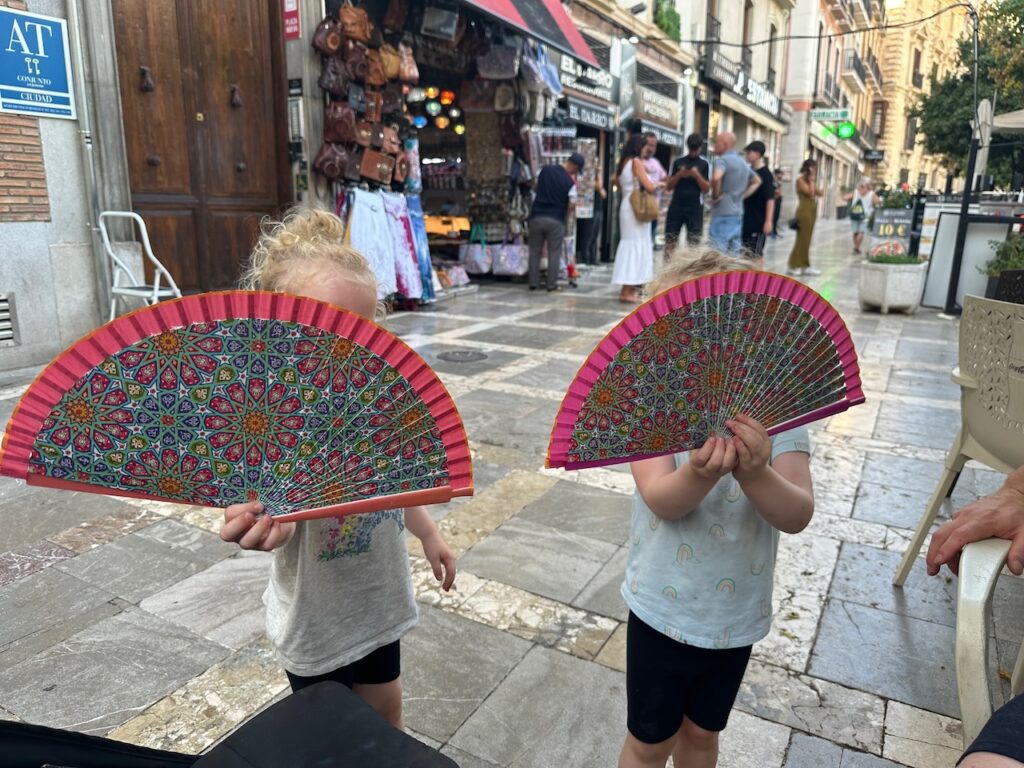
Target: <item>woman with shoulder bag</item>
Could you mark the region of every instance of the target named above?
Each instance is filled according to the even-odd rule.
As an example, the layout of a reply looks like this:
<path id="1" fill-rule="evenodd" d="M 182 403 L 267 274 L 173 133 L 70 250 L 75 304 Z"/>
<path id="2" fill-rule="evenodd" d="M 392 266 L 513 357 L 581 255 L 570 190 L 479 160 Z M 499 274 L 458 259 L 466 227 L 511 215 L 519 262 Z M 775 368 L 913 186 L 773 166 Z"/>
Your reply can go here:
<path id="1" fill-rule="evenodd" d="M 861 178 L 855 191 L 843 195 L 843 200 L 850 202 L 849 217 L 852 226 L 853 254 L 861 254 L 861 247 L 868 227 L 868 223 L 876 206 L 880 205 L 881 201 L 877 193 L 873 190 L 870 177 Z"/>
<path id="2" fill-rule="evenodd" d="M 820 271 L 811 267 L 809 261 L 809 251 L 817 214 L 817 197 L 824 196 L 824 189 L 817 186 L 817 161 L 807 158 L 802 164 L 796 184 L 796 188 L 799 201 L 795 216 L 797 236 L 789 258 L 787 274 L 793 276 L 812 276 L 819 275 Z"/>
<path id="3" fill-rule="evenodd" d="M 619 212 L 619 242 L 616 250 L 612 282 L 621 285 L 619 300 L 628 303 L 641 303 L 641 288 L 653 278 L 653 246 L 650 234 L 650 214 L 647 210 L 659 185 L 651 181 L 644 168 L 641 154 L 646 141 L 642 134 L 632 134 L 627 141 L 615 174 L 621 197 Z M 638 208 L 643 219 L 638 218 Z M 657 209 L 655 202 L 654 215 Z"/>

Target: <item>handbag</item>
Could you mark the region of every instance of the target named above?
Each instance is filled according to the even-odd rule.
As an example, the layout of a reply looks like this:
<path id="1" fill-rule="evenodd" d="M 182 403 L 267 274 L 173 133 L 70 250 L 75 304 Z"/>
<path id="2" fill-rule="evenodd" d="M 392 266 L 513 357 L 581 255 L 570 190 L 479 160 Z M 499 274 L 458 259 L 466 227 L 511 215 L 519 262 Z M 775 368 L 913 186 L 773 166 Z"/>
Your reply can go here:
<path id="1" fill-rule="evenodd" d="M 381 52 L 377 50 L 369 50 L 366 55 L 367 65 L 365 84 L 378 87 L 385 85 L 387 81 L 386 73 Z"/>
<path id="2" fill-rule="evenodd" d="M 367 52 L 364 47 L 354 42 L 349 41 L 344 51 L 346 67 L 350 78 L 358 82 L 363 82 L 366 80 L 368 67 Z"/>
<path id="3" fill-rule="evenodd" d="M 361 174 L 360 172 L 364 150 L 358 147 L 349 151 L 347 155 L 344 171 L 344 179 L 357 182 L 361 180 Z"/>
<path id="4" fill-rule="evenodd" d="M 408 176 L 410 167 L 408 159 L 404 154 L 400 154 L 396 159 L 395 167 L 392 182 L 398 184 L 404 184 Z"/>
<path id="5" fill-rule="evenodd" d="M 345 0 L 339 11 L 339 20 L 344 36 L 350 40 L 366 43 L 370 40 L 372 33 L 370 20 L 366 10 L 354 7 L 350 0 Z"/>
<path id="6" fill-rule="evenodd" d="M 424 8 L 420 32 L 423 35 L 448 41 L 455 42 L 460 24 L 460 14 L 456 2 L 441 2 L 434 0 Z"/>
<path id="7" fill-rule="evenodd" d="M 312 39 L 312 45 L 322 53 L 329 56 L 334 55 L 340 49 L 344 39 L 341 26 L 334 18 L 327 16 L 318 24 Z"/>
<path id="8" fill-rule="evenodd" d="M 329 142 L 324 142 L 317 154 L 313 164 L 314 171 L 334 181 L 340 180 L 344 175 L 345 166 L 348 160 L 348 153 L 343 146 Z"/>
<path id="9" fill-rule="evenodd" d="M 529 40 L 523 39 L 519 75 L 525 89 L 532 93 L 542 92 L 548 89 L 540 62 Z"/>
<path id="10" fill-rule="evenodd" d="M 397 80 L 400 75 L 401 58 L 398 50 L 389 44 L 385 43 L 380 49 L 379 54 L 386 80 Z"/>
<path id="11" fill-rule="evenodd" d="M 796 231 L 800 230 L 800 223 L 798 217 L 794 217 L 789 219 L 788 224 L 789 229 Z"/>
<path id="12" fill-rule="evenodd" d="M 630 194 L 629 199 L 631 207 L 637 220 L 641 222 L 648 222 L 656 220 L 658 216 L 658 203 L 655 194 L 646 190 L 640 185 L 636 183 L 635 187 Z"/>
<path id="13" fill-rule="evenodd" d="M 404 43 L 399 43 L 398 50 L 400 59 L 399 70 L 399 77 L 402 82 L 410 84 L 416 84 L 419 80 L 419 72 L 417 64 L 415 60 L 412 47 Z"/>
<path id="14" fill-rule="evenodd" d="M 467 273 L 472 274 L 485 274 L 490 272 L 492 267 L 492 258 L 485 241 L 483 228 L 478 224 L 473 224 L 469 236 L 469 243 L 459 246 L 459 260 L 464 266 Z"/>
<path id="15" fill-rule="evenodd" d="M 502 147 L 509 149 L 518 149 L 523 143 L 521 116 L 516 113 L 499 115 L 499 131 Z"/>
<path id="16" fill-rule="evenodd" d="M 360 84 L 350 82 L 347 89 L 347 101 L 349 106 L 356 112 L 364 112 L 366 107 L 365 90 Z"/>
<path id="17" fill-rule="evenodd" d="M 318 84 L 320 88 L 336 96 L 342 96 L 346 95 L 348 84 L 348 73 L 344 61 L 337 56 L 330 56 L 325 58 L 321 74 L 318 80 Z"/>
<path id="18" fill-rule="evenodd" d="M 331 101 L 325 110 L 324 127 L 324 142 L 347 143 L 354 141 L 356 137 L 356 125 L 355 112 L 349 104 L 341 101 Z"/>
<path id="19" fill-rule="evenodd" d="M 399 155 L 402 153 L 402 149 L 397 126 L 393 125 L 381 126 L 382 133 L 381 146 L 382 151 L 388 154 Z"/>
<path id="20" fill-rule="evenodd" d="M 521 50 L 515 46 L 500 44 L 493 44 L 487 52 L 476 59 L 478 77 L 486 79 L 499 80 L 513 79 L 519 74 Z"/>
<path id="21" fill-rule="evenodd" d="M 492 269 L 495 275 L 520 276 L 527 274 L 529 270 L 529 246 L 521 243 L 518 237 L 512 243 L 504 242 L 500 245 L 494 246 L 492 251 L 493 265 Z"/>
<path id="22" fill-rule="evenodd" d="M 370 122 L 380 122 L 383 117 L 383 93 L 379 91 L 365 91 L 365 100 L 364 119 Z"/>
<path id="23" fill-rule="evenodd" d="M 395 163 L 395 158 L 372 149 L 364 149 L 360 167 L 360 176 L 382 184 L 391 184 Z"/>
<path id="24" fill-rule="evenodd" d="M 863 202 L 859 198 L 855 198 L 853 204 L 851 205 L 849 217 L 850 217 L 851 221 L 860 221 L 864 219 L 865 208 Z"/>
<path id="25" fill-rule="evenodd" d="M 402 87 L 400 83 L 392 81 L 387 84 L 382 93 L 383 103 L 382 108 L 382 112 L 386 115 L 392 114 L 400 116 L 403 112 L 403 98 Z"/>
<path id="26" fill-rule="evenodd" d="M 374 129 L 374 124 L 362 121 L 355 125 L 355 143 L 364 148 L 372 145 Z"/>
<path id="27" fill-rule="evenodd" d="M 408 13 L 408 8 L 406 0 L 390 0 L 382 22 L 384 29 L 393 32 L 399 32 L 403 30 L 405 26 Z"/>
<path id="28" fill-rule="evenodd" d="M 463 111 L 469 113 L 488 113 L 493 112 L 494 108 L 496 85 L 494 81 L 477 79 L 464 81 L 460 90 L 460 101 Z"/>
<path id="29" fill-rule="evenodd" d="M 517 108 L 515 88 L 509 83 L 503 82 L 498 84 L 495 88 L 493 107 L 495 112 L 499 113 L 506 113 L 515 112 Z"/>
<path id="30" fill-rule="evenodd" d="M 557 69 L 551 61 L 544 46 L 538 46 L 536 50 L 539 63 L 548 89 L 553 96 L 557 97 L 562 95 L 564 89 L 561 83 L 560 77 Z"/>

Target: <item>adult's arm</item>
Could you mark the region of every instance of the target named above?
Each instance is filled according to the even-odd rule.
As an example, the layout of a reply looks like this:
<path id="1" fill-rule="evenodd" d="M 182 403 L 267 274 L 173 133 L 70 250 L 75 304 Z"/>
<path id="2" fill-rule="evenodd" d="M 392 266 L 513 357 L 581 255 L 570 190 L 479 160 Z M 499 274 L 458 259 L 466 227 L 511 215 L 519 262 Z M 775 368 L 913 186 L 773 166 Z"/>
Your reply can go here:
<path id="1" fill-rule="evenodd" d="M 691 176 L 697 184 L 702 194 L 703 193 L 707 193 L 711 187 L 710 182 L 704 178 L 700 171 L 698 166 L 694 166 L 692 170 Z"/>
<path id="2" fill-rule="evenodd" d="M 656 185 L 651 180 L 647 174 L 642 162 L 637 158 L 632 159 L 633 167 L 632 167 L 634 176 L 645 190 L 652 193 L 656 191 Z"/>
<path id="3" fill-rule="evenodd" d="M 751 171 L 751 175 L 748 179 L 748 184 L 742 196 L 742 199 L 747 199 L 756 192 L 763 183 L 760 175 L 755 172 Z"/>
<path id="4" fill-rule="evenodd" d="M 1024 571 L 1024 465 L 1009 475 L 1001 488 L 996 492 L 961 509 L 933 534 L 926 558 L 929 575 L 936 575 L 944 563 L 956 574 L 962 549 L 969 543 L 989 538 L 1002 538 L 1012 542 L 1007 558 L 1008 568 L 1019 577 Z"/>
<path id="5" fill-rule="evenodd" d="M 666 191 L 673 191 L 681 180 L 687 176 L 689 172 L 685 165 L 680 164 L 679 169 L 667 178 L 665 186 Z"/>

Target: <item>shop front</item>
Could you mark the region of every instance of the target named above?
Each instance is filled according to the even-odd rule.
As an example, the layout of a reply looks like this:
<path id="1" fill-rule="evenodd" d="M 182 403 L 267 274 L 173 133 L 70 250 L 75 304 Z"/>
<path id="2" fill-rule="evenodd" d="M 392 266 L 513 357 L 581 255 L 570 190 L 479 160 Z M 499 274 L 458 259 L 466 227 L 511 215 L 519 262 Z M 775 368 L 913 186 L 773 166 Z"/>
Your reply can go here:
<path id="1" fill-rule="evenodd" d="M 314 194 L 345 218 L 350 243 L 368 256 L 381 284 L 381 292 L 415 304 L 467 283 L 472 272 L 520 275 L 526 272 L 525 228 L 531 204 L 531 184 L 546 163 L 563 162 L 575 148 L 576 125 L 557 119 L 563 91 L 556 48 L 588 68 L 598 63 L 561 8 L 538 0 L 509 5 L 486 0 L 460 3 L 418 3 L 381 0 L 357 5 L 329 2 L 326 16 L 315 21 L 306 35 L 317 81 L 305 103 L 314 114 L 306 142 Z M 580 119 L 602 120 L 589 109 Z"/>

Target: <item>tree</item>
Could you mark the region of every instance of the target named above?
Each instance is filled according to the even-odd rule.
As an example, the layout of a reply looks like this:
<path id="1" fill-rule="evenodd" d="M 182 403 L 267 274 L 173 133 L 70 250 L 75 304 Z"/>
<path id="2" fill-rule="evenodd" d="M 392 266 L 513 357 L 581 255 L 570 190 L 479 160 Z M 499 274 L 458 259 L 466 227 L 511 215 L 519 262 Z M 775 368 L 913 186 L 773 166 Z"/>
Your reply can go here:
<path id="1" fill-rule="evenodd" d="M 931 92 L 920 97 L 908 111 L 909 117 L 918 119 L 925 151 L 941 157 L 949 170 L 962 173 L 966 166 L 971 136 L 971 121 L 973 117 L 973 41 L 970 29 L 966 39 L 959 41 L 958 70 L 931 84 Z M 978 84 L 979 99 L 987 98 L 995 103 L 996 112 L 1001 113 L 1024 108 L 1024 0 L 996 0 L 981 4 L 980 12 Z M 1024 168 L 1024 152 L 1011 144 L 1011 138 L 994 134 L 986 173 L 994 177 L 998 186 L 1009 186 L 1014 169 Z"/>

